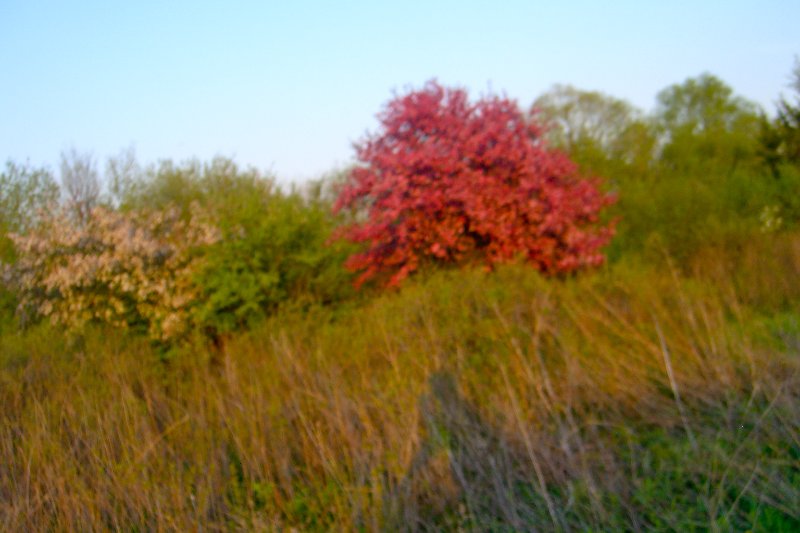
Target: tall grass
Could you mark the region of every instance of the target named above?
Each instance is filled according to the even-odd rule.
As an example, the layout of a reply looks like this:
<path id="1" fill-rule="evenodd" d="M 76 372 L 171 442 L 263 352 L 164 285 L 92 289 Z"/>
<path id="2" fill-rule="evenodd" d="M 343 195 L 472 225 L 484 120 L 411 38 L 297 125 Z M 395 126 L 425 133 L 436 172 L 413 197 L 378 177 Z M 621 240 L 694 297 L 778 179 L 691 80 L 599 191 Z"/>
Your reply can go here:
<path id="1" fill-rule="evenodd" d="M 687 529 L 785 531 L 800 529 L 800 282 L 800 236 L 766 238 L 732 254 L 711 250 L 694 258 L 692 276 L 669 267 L 649 268 L 622 262 L 592 276 L 550 281 L 519 265 L 494 272 L 443 272 L 349 309 L 284 312 L 214 352 L 199 345 L 165 360 L 144 342 L 101 330 L 73 340 L 45 328 L 0 339 L 0 529 L 5 530 L 394 530 L 683 530 Z"/>

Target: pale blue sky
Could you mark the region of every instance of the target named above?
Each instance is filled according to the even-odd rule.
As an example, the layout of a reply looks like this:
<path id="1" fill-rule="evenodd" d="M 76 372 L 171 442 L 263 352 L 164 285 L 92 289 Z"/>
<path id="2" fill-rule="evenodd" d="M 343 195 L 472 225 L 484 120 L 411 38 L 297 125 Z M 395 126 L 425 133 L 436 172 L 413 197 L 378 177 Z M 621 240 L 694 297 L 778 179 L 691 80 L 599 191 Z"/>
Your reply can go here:
<path id="1" fill-rule="evenodd" d="M 536 97 L 556 83 L 567 83 L 624 98 L 647 111 L 653 107 L 657 91 L 706 71 L 719 76 L 739 94 L 773 111 L 778 94 L 786 91 L 795 56 L 800 55 L 800 1 L 658 1 L 581 2 L 575 1 L 320 2 L 82 1 L 0 0 L 0 159 L 57 167 L 61 150 L 91 151 L 100 162 L 132 145 L 140 162 L 220 155 L 276 173 L 282 182 L 315 177 L 352 159 L 352 143 L 377 126 L 374 116 L 395 91 L 419 86 L 434 76 L 442 83 L 467 87 L 475 97 L 490 90 L 505 93 L 527 108 Z"/>

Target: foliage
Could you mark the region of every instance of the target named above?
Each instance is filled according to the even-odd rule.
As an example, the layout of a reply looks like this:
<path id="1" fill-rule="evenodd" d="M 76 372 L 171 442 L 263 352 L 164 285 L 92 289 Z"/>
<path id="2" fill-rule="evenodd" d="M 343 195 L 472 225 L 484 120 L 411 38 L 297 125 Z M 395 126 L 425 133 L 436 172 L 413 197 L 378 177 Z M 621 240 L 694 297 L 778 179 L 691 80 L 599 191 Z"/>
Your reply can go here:
<path id="1" fill-rule="evenodd" d="M 14 242 L 6 235 L 10 232 L 24 233 L 35 226 L 47 207 L 53 205 L 58 200 L 59 190 L 50 172 L 45 169 L 33 168 L 27 165 L 18 165 L 8 160 L 4 169 L 0 174 L 0 264 L 13 262 L 15 258 Z M 17 304 L 15 295 L 11 289 L 8 280 L 0 279 L 0 332 L 13 322 L 14 310 Z"/>
<path id="2" fill-rule="evenodd" d="M 27 323 L 41 315 L 75 330 L 92 321 L 145 331 L 155 340 L 173 342 L 182 338 L 191 327 L 213 338 L 250 325 L 284 305 L 330 304 L 350 295 L 349 275 L 342 265 L 352 248 L 344 242 L 328 243 L 336 221 L 320 182 L 314 190 L 283 192 L 254 170 L 241 171 L 232 161 L 220 157 L 205 165 L 193 160 L 180 166 L 166 161 L 142 171 L 130 151 L 109 162 L 112 202 L 118 207 L 89 208 L 98 198 L 76 203 L 69 199 L 40 221 L 27 213 L 20 213 L 17 228 L 32 231 L 12 235 L 21 259 L 5 267 L 8 308 L 18 296 Z M 30 203 L 37 199 L 28 190 L 14 193 Z M 73 155 L 81 164 L 79 169 L 94 169 L 83 158 Z"/>
<path id="3" fill-rule="evenodd" d="M 184 334 L 190 325 L 190 311 L 198 295 L 198 289 L 191 278 L 199 267 L 196 248 L 213 243 L 219 238 L 215 229 L 203 221 L 199 212 L 186 221 L 180 219 L 177 210 L 143 211 L 124 214 L 99 207 L 94 207 L 78 225 L 73 218 L 74 212 L 68 207 L 56 209 L 33 230 L 25 234 L 11 234 L 19 256 L 15 263 L 6 267 L 5 275 L 20 298 L 20 310 L 31 317 L 42 316 L 69 330 L 80 330 L 89 322 L 103 322 L 118 327 L 143 329 L 154 340 L 170 341 Z"/>
<path id="4" fill-rule="evenodd" d="M 91 216 L 91 212 L 98 203 L 100 196 L 100 182 L 95 162 L 91 154 L 78 152 L 74 148 L 68 152 L 61 155 L 61 183 L 62 191 L 65 196 L 66 202 L 78 223 L 86 223 Z"/>
<path id="5" fill-rule="evenodd" d="M 616 182 L 628 175 L 641 176 L 652 170 L 656 139 L 651 123 L 641 112 L 626 101 L 593 91 L 583 91 L 570 86 L 557 85 L 536 99 L 531 111 L 545 123 L 547 137 L 557 146 L 567 151 L 571 159 L 579 165 L 582 171 L 605 177 Z"/>
<path id="6" fill-rule="evenodd" d="M 792 89 L 795 93 L 795 101 L 794 105 L 782 97 L 778 105 L 778 111 L 776 119 L 776 123 L 780 132 L 781 143 L 778 147 L 778 152 L 788 161 L 796 164 L 800 164 L 800 60 L 797 60 L 795 66 L 793 73 Z"/>
<path id="7" fill-rule="evenodd" d="M 105 180 L 108 188 L 109 203 L 115 206 L 119 206 L 126 200 L 134 196 L 143 179 L 144 171 L 137 161 L 134 148 L 130 147 L 121 151 L 117 156 L 111 157 L 106 162 Z"/>
<path id="8" fill-rule="evenodd" d="M 658 94 L 658 107 L 654 116 L 661 135 L 660 163 L 672 174 L 688 174 L 701 179 L 708 174 L 729 176 L 741 168 L 752 170 L 758 163 L 759 110 L 753 103 L 734 95 L 732 89 L 715 76 L 707 73 L 666 88 Z"/>
<path id="9" fill-rule="evenodd" d="M 194 202 L 204 205 L 221 197 L 234 194 L 240 189 L 255 190 L 262 188 L 271 190 L 274 186 L 271 179 L 262 177 L 256 169 L 240 169 L 233 160 L 221 157 L 217 157 L 206 163 L 196 160 L 191 160 L 178 164 L 170 160 L 164 160 L 144 170 L 140 169 L 130 155 L 125 154 L 114 162 L 113 168 L 119 204 L 122 210 L 138 209 L 146 207 L 158 209 L 168 206 L 175 206 L 187 213 Z"/>
<path id="10" fill-rule="evenodd" d="M 328 244 L 334 223 L 328 204 L 317 204 L 304 198 L 299 192 L 288 194 L 275 191 L 269 183 L 242 184 L 205 203 L 223 237 L 204 252 L 206 262 L 195 278 L 202 290 L 197 321 L 217 333 L 224 333 L 250 325 L 272 312 L 281 305 L 325 304 L 340 300 L 349 294 L 349 276 L 342 266 L 350 248 L 345 243 L 337 242 Z"/>
<path id="11" fill-rule="evenodd" d="M 76 343 L 46 325 L 0 339 L 0 527 L 7 531 L 181 530 L 310 531 L 646 531 L 796 531 L 800 525 L 800 323 L 799 302 L 800 234 L 768 235 L 730 256 L 710 248 L 698 261 L 695 277 L 625 261 L 568 280 L 552 280 L 522 265 L 501 266 L 490 275 L 475 269 L 450 270 L 411 280 L 399 291 L 379 295 L 343 313 L 317 308 L 309 312 L 283 309 L 245 335 L 233 335 L 215 366 L 206 348 L 194 346 L 159 366 L 153 349 L 139 338 L 92 329 Z"/>
<path id="12" fill-rule="evenodd" d="M 58 187 L 49 171 L 16 164 L 7 160 L 4 172 L 0 172 L 0 228 L 4 233 L 8 231 L 23 232 L 35 225 L 37 219 L 43 210 L 58 199 Z"/>
<path id="13" fill-rule="evenodd" d="M 336 203 L 336 209 L 365 209 L 365 219 L 350 226 L 343 234 L 352 241 L 367 243 L 366 250 L 349 258 L 348 267 L 361 272 L 358 283 L 383 274 L 390 276 L 386 285 L 396 285 L 427 262 L 458 264 L 479 260 L 490 266 L 521 256 L 544 273 L 561 273 L 599 264 L 604 260 L 600 248 L 611 238 L 612 227 L 598 223 L 599 211 L 612 200 L 599 191 L 597 183 L 578 177 L 575 166 L 566 156 L 545 146 L 540 126 L 526 119 L 512 100 L 491 96 L 470 104 L 465 90 L 445 88 L 431 81 L 424 88 L 391 100 L 379 117 L 382 128 L 379 133 L 368 137 L 356 148 L 360 165 L 354 168 Z"/>
<path id="14" fill-rule="evenodd" d="M 708 73 L 667 88 L 658 95 L 659 104 L 653 114 L 645 115 L 624 101 L 598 93 L 558 85 L 537 99 L 533 107 L 550 127 L 548 135 L 559 146 L 563 147 L 584 173 L 604 176 L 619 200 L 609 211 L 619 220 L 616 237 L 608 249 L 609 257 L 616 261 L 629 254 L 643 255 L 651 259 L 669 256 L 681 266 L 699 249 L 708 244 L 736 246 L 765 232 L 781 231 L 794 226 L 799 219 L 796 193 L 798 173 L 785 164 L 771 174 L 764 168 L 763 127 L 756 106 L 737 96 L 724 82 Z"/>
<path id="15" fill-rule="evenodd" d="M 763 114 L 761 118 L 760 145 L 760 155 L 775 177 L 779 179 L 787 164 L 800 168 L 800 60 L 797 59 L 793 73 L 792 88 L 795 93 L 795 101 L 794 105 L 782 95 L 777 105 L 777 115 L 772 121 Z"/>
<path id="16" fill-rule="evenodd" d="M 278 306 L 334 302 L 349 295 L 349 276 L 342 266 L 350 248 L 342 242 L 328 244 L 336 219 L 331 215 L 329 201 L 300 191 L 282 192 L 272 179 L 263 177 L 254 169 L 242 170 L 230 159 L 217 158 L 206 165 L 193 160 L 180 166 L 166 160 L 139 178 L 128 179 L 119 201 L 123 210 L 149 206 L 160 208 L 177 204 L 185 213 L 193 203 L 200 205 L 207 219 L 219 230 L 220 238 L 214 244 L 203 249 L 203 266 L 192 277 L 200 290 L 194 319 L 197 326 L 213 337 L 249 326 L 273 312 Z"/>
<path id="17" fill-rule="evenodd" d="M 800 187 L 800 172 L 790 172 L 788 171 L 779 179 L 775 179 L 767 173 L 750 173 L 738 172 L 730 176 L 708 175 L 703 180 L 690 176 L 672 176 L 657 180 L 653 179 L 629 180 L 620 188 L 618 204 L 614 206 L 614 214 L 620 217 L 616 236 L 607 251 L 612 262 L 631 255 L 643 255 L 647 258 L 661 260 L 667 255 L 679 266 L 686 266 L 689 259 L 699 250 L 708 245 L 738 247 L 750 240 L 762 238 L 765 233 L 787 230 L 796 227 L 800 212 L 800 201 L 792 191 Z"/>
<path id="18" fill-rule="evenodd" d="M 795 531 L 800 527 L 800 411 L 800 233 L 800 167 L 781 158 L 775 175 L 753 165 L 751 119 L 713 124 L 720 103 L 739 101 L 718 82 L 700 79 L 676 89 L 657 121 L 608 96 L 557 87 L 540 108 L 554 138 L 581 167 L 581 175 L 606 175 L 618 194 L 619 235 L 610 245 L 611 265 L 586 274 L 554 280 L 520 264 L 498 265 L 489 255 L 497 227 L 529 215 L 519 193 L 526 181 L 545 181 L 527 200 L 562 207 L 583 183 L 569 160 L 546 147 L 542 131 L 506 99 L 488 98 L 470 105 L 464 93 L 432 85 L 388 104 L 382 132 L 360 146 L 361 163 L 341 181 L 326 180 L 304 189 L 281 190 L 273 180 L 224 159 L 140 168 L 129 151 L 108 165 L 111 204 L 79 219 L 67 204 L 38 216 L 36 208 L 55 198 L 49 173 L 10 165 L 0 178 L 0 210 L 20 254 L 3 271 L 27 312 L 50 317 L 19 332 L 0 334 L 0 530 L 197 530 L 313 531 L 450 530 L 659 531 L 710 530 Z M 401 290 L 348 301 L 350 284 L 341 262 L 353 251 L 344 241 L 327 244 L 337 224 L 364 235 L 384 206 L 398 216 L 384 227 L 395 246 L 407 222 L 431 238 L 412 235 L 418 264 L 485 263 L 494 269 L 451 268 L 406 281 Z M 166 359 L 152 340 L 172 343 L 194 329 L 224 339 L 225 343 L 179 343 Z M 405 261 L 371 275 L 391 281 L 409 263 Z M 453 248 L 434 247 L 454 231 Z M 588 185 L 595 204 L 609 199 Z M 329 209 L 338 195 L 342 211 L 335 217 Z M 598 236 L 609 226 L 580 227 Z M 356 188 L 370 180 L 373 187 L 359 197 Z"/>

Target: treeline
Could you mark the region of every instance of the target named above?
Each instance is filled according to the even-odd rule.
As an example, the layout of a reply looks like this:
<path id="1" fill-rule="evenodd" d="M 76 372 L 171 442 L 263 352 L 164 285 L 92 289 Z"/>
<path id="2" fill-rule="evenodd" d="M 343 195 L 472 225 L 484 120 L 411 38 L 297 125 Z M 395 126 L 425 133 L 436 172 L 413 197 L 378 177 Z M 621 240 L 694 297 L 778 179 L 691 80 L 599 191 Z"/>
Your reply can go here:
<path id="1" fill-rule="evenodd" d="M 701 247 L 710 244 L 721 245 L 759 233 L 795 227 L 800 219 L 800 164 L 798 132 L 800 128 L 800 64 L 794 71 L 794 101 L 780 100 L 776 117 L 772 118 L 756 105 L 734 94 L 733 90 L 715 76 L 706 74 L 669 87 L 658 93 L 655 110 L 647 114 L 622 100 L 599 93 L 560 85 L 537 99 L 534 106 L 551 125 L 550 134 L 552 141 L 565 149 L 584 171 L 605 177 L 611 190 L 617 192 L 619 201 L 614 210 L 620 220 L 617 234 L 609 252 L 613 259 L 632 252 L 657 255 L 666 252 L 679 261 L 686 260 Z"/>
<path id="2" fill-rule="evenodd" d="M 107 323 L 145 334 L 166 346 L 196 334 L 219 342 L 232 332 L 248 328 L 282 306 L 325 305 L 354 298 L 353 276 L 343 264 L 359 247 L 340 238 L 342 225 L 364 218 L 363 209 L 334 214 L 331 208 L 350 172 L 286 190 L 277 186 L 275 179 L 221 157 L 208 163 L 163 161 L 143 169 L 130 151 L 108 161 L 102 181 L 92 157 L 74 151 L 62 156 L 59 186 L 52 171 L 8 162 L 0 175 L 0 257 L 3 261 L 2 328 L 25 326 L 45 318 L 76 332 L 91 322 Z M 658 96 L 656 109 L 649 115 L 614 97 L 560 85 L 535 100 L 529 117 L 544 124 L 548 143 L 565 151 L 585 175 L 599 176 L 618 201 L 603 217 L 617 221 L 617 233 L 607 251 L 612 262 L 628 256 L 651 262 L 666 257 L 683 268 L 691 268 L 692 256 L 707 246 L 732 247 L 758 235 L 796 228 L 800 217 L 800 66 L 795 70 L 794 101 L 781 99 L 774 119 L 709 73 L 666 88 Z"/>
<path id="3" fill-rule="evenodd" d="M 282 304 L 330 303 L 347 297 L 352 291 L 343 264 L 349 251 L 346 243 L 330 241 L 339 219 L 331 213 L 327 185 L 320 183 L 285 191 L 255 170 L 243 170 L 230 160 L 219 158 L 205 165 L 195 161 L 177 165 L 167 161 L 142 170 L 130 154 L 108 162 L 108 193 L 101 194 L 97 175 L 90 157 L 73 153 L 63 158 L 61 191 L 48 171 L 8 164 L 3 175 L 3 220 L 6 231 L 2 248 L 6 265 L 4 284 L 4 310 L 6 326 L 13 314 L 22 325 L 43 316 L 77 331 L 89 322 L 103 322 L 146 333 L 155 340 L 173 342 L 196 330 L 214 339 L 252 324 Z"/>

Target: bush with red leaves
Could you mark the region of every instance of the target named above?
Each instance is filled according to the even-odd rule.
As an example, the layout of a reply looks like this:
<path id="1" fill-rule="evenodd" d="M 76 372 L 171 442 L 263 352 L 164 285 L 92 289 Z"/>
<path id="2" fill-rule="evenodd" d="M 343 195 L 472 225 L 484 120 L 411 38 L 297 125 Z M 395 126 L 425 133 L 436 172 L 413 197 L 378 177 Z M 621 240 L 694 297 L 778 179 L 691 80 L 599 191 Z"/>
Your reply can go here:
<path id="1" fill-rule="evenodd" d="M 564 273 L 603 263 L 604 257 L 600 250 L 613 234 L 613 224 L 600 224 L 597 214 L 614 199 L 600 191 L 597 182 L 581 178 L 566 155 L 545 146 L 541 127 L 521 113 L 514 100 L 493 96 L 471 103 L 465 90 L 445 88 L 431 81 L 422 89 L 391 100 L 379 116 L 382 129 L 356 146 L 359 164 L 348 176 L 335 205 L 336 210 L 353 209 L 359 221 L 345 228 L 342 235 L 350 240 L 367 244 L 364 250 L 348 259 L 348 267 L 361 273 L 356 284 L 378 277 L 388 286 L 396 285 L 426 263 L 464 264 L 479 261 L 490 267 L 521 256 L 537 269 L 548 274 Z"/>

